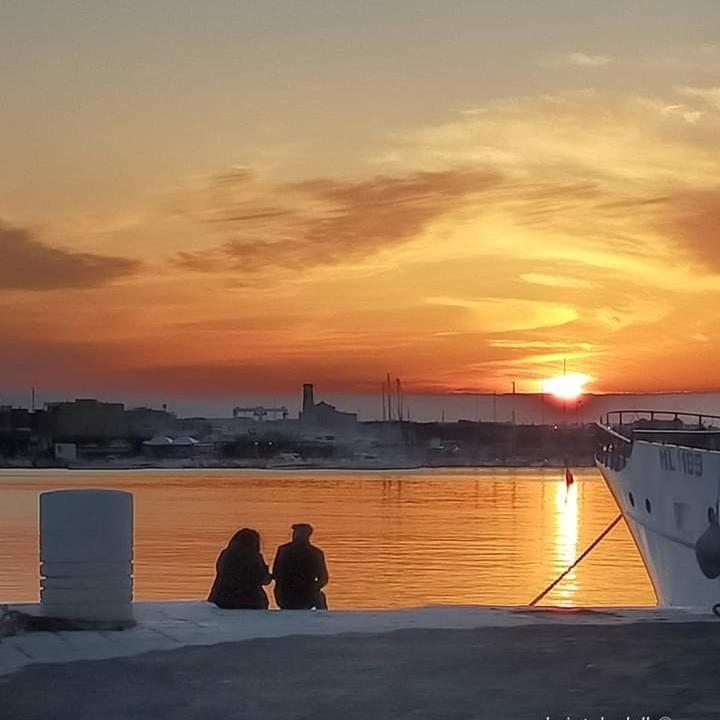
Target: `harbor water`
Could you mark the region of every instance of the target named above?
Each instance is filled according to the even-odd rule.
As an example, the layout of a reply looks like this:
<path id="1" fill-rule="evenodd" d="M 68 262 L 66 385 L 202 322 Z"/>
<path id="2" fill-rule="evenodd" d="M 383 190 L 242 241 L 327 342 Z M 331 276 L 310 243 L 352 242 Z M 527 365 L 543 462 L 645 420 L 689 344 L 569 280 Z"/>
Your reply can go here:
<path id="1" fill-rule="evenodd" d="M 254 527 L 262 534 L 264 558 L 271 563 L 277 545 L 288 540 L 290 524 L 303 520 L 316 526 L 314 541 L 325 551 L 332 580 L 326 591 L 332 608 L 394 608 L 444 604 L 525 604 L 567 568 L 618 513 L 613 499 L 595 469 L 575 471 L 576 484 L 566 488 L 563 470 L 465 469 L 456 470 L 364 471 L 142 470 L 134 471 L 0 471 L 0 602 L 36 601 L 39 595 L 37 515 L 38 493 L 47 490 L 84 487 L 115 488 L 135 494 L 135 594 L 136 600 L 204 599 L 213 579 L 215 559 L 231 534 L 240 527 Z M 655 594 L 628 530 L 623 523 L 542 602 L 546 604 L 570 606 L 654 606 Z"/>

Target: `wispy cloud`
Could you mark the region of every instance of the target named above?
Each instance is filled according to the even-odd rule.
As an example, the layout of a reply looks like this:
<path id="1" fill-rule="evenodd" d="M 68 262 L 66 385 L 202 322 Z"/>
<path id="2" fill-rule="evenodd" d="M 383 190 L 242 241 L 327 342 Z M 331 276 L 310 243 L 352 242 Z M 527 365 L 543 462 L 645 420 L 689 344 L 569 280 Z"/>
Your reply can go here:
<path id="1" fill-rule="evenodd" d="M 662 109 L 662 114 L 668 116 L 674 115 L 680 117 L 689 124 L 694 124 L 701 120 L 705 114 L 703 110 L 689 107 L 685 104 L 681 103 L 676 103 L 674 104 L 670 104 Z"/>
<path id="2" fill-rule="evenodd" d="M 609 66 L 612 62 L 612 58 L 604 54 L 589 54 L 584 52 L 572 51 L 573 52 L 555 53 L 547 55 L 540 59 L 539 64 L 545 67 L 567 67 L 590 68 L 601 68 Z"/>
<path id="3" fill-rule="evenodd" d="M 689 99 L 680 112 L 668 111 L 668 100 L 587 91 L 553 96 L 508 99 L 487 104 L 448 123 L 432 126 L 407 135 L 395 147 L 399 168 L 451 165 L 467 157 L 498 173 L 504 180 L 477 210 L 478 224 L 492 218 L 493 235 L 475 248 L 549 261 L 568 261 L 622 273 L 637 283 L 662 283 L 665 287 L 688 285 L 687 264 L 698 261 L 717 268 L 718 244 L 712 233 L 717 217 L 720 158 L 712 140 L 720 134 L 720 113 L 708 107 L 702 97 L 703 112 Z M 700 277 L 688 283 L 699 290 L 708 288 Z M 674 262 L 674 280 L 666 269 Z M 529 240 L 528 230 L 539 242 Z M 552 277 L 559 273 L 542 271 Z"/>
<path id="4" fill-rule="evenodd" d="M 136 273 L 140 270 L 140 263 L 132 259 L 71 251 L 47 245 L 34 238 L 27 230 L 12 227 L 0 223 L 0 289 L 13 290 L 48 290 L 96 287 Z"/>
<path id="5" fill-rule="evenodd" d="M 464 308 L 468 313 L 468 329 L 486 333 L 518 331 L 560 326 L 576 320 L 579 315 L 575 308 L 558 303 L 520 298 L 471 298 L 444 296 L 427 298 L 428 304 L 454 308 Z"/>
<path id="6" fill-rule="evenodd" d="M 699 87 L 691 86 L 685 86 L 678 89 L 681 94 L 691 97 L 701 99 L 716 109 L 720 109 L 720 86 Z"/>
<path id="7" fill-rule="evenodd" d="M 587 289 L 597 287 L 597 283 L 591 281 L 586 279 L 575 277 L 569 277 L 539 273 L 527 273 L 520 276 L 521 279 L 527 283 L 560 288 Z"/>
<path id="8" fill-rule="evenodd" d="M 714 271 L 720 273 L 720 176 L 716 185 L 705 189 L 690 189 L 677 191 L 665 204 L 664 211 L 658 215 L 658 226 L 660 231 L 671 238 L 678 247 L 691 252 L 693 256 Z"/>
<path id="9" fill-rule="evenodd" d="M 257 199 L 241 199 L 215 205 L 209 219 L 224 226 L 223 231 L 231 237 L 210 251 L 178 253 L 174 261 L 184 270 L 253 273 L 275 269 L 299 269 L 354 261 L 414 239 L 434 221 L 486 193 L 501 181 L 493 170 L 454 168 L 435 172 L 420 172 L 397 176 L 379 176 L 357 181 L 343 181 L 326 178 L 305 181 L 269 189 L 269 194 L 279 197 L 277 207 L 255 206 Z"/>

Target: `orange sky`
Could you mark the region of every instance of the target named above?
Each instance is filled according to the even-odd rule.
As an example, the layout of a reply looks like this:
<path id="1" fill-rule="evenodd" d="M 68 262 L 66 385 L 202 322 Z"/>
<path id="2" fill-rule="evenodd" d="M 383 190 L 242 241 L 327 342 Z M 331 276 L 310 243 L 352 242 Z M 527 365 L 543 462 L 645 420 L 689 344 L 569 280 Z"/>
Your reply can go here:
<path id="1" fill-rule="evenodd" d="M 714 3 L 689 3 L 681 30 L 669 2 L 632 42 L 625 26 L 643 18 L 613 18 L 610 6 L 568 18 L 575 31 L 558 29 L 552 15 L 572 7 L 551 1 L 534 40 L 517 25 L 502 44 L 490 30 L 504 26 L 499 12 L 468 7 L 443 15 L 423 1 L 434 35 L 419 16 L 371 17 L 357 8 L 355 19 L 331 12 L 298 29 L 264 18 L 240 18 L 230 4 L 194 25 L 185 3 L 153 43 L 145 36 L 163 17 L 129 17 L 101 44 L 102 22 L 120 22 L 97 11 L 61 26 L 48 48 L 42 8 L 11 3 L 0 15 L 0 44 L 17 72 L 0 77 L 0 89 L 9 102 L 0 144 L 5 170 L 0 182 L 0 313 L 2 394 L 35 384 L 59 391 L 67 387 L 120 392 L 154 388 L 170 395 L 285 392 L 310 379 L 335 392 L 375 391 L 388 369 L 415 392 L 506 391 L 512 379 L 529 392 L 567 365 L 593 378 L 593 391 L 703 390 L 720 387 L 720 367 L 714 357 L 720 296 L 720 91 L 720 48 L 705 37 L 720 13 Z M 427 35 L 438 42 L 413 55 L 411 42 Z M 323 56 L 309 47 L 316 34 L 327 46 Z M 461 29 L 471 18 L 478 29 L 474 36 Z M 43 52 L 31 59 L 32 47 L 44 41 Z M 447 63 L 442 73 L 429 59 Z"/>

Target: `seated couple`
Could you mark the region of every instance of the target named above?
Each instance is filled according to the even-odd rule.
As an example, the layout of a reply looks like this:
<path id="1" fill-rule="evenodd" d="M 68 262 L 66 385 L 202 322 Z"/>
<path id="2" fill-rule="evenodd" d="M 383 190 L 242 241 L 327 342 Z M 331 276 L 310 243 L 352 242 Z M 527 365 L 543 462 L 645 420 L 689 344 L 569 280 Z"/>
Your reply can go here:
<path id="1" fill-rule="evenodd" d="M 271 574 L 260 550 L 260 534 L 255 530 L 246 528 L 238 531 L 218 557 L 216 568 L 217 572 L 208 600 L 221 608 L 236 609 L 268 609 L 269 602 L 263 587 L 275 580 L 274 596 L 279 609 L 327 609 L 327 600 L 322 590 L 329 580 L 323 552 L 309 542 L 313 529 L 308 523 L 292 525 L 292 540 L 278 548 Z"/>

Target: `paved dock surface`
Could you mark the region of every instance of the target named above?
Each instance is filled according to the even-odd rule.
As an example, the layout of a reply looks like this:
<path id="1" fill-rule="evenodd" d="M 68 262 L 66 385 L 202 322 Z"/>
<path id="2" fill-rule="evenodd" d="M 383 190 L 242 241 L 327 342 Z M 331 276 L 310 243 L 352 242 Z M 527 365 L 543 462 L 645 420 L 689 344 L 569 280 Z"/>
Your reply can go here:
<path id="1" fill-rule="evenodd" d="M 720 621 L 707 616 L 663 611 L 620 611 L 577 613 L 528 612 L 517 609 L 446 608 L 380 613 L 224 613 L 200 605 L 176 605 L 152 607 L 156 619 L 130 631 L 100 635 L 107 659 L 78 660 L 78 648 L 90 642 L 91 633 L 38 633 L 13 638 L 13 651 L 30 653 L 29 640 L 38 654 L 50 635 L 58 644 L 52 661 L 31 659 L 25 666 L 0 676 L 0 717 L 15 720 L 156 720 L 199 720 L 223 718 L 275 720 L 396 718 L 465 720 L 626 719 L 718 720 L 720 711 L 717 676 L 720 658 Z M 169 615 L 188 614 L 185 640 L 180 643 L 170 621 L 165 625 L 167 646 L 136 653 L 148 643 L 141 638 L 161 626 L 160 608 Z M 74 635 L 75 651 L 63 653 L 64 635 Z M 217 631 L 223 629 L 233 642 L 219 642 Z M 99 659 L 102 643 L 96 638 L 93 652 Z M 0 660 L 11 645 L 0 644 Z"/>

